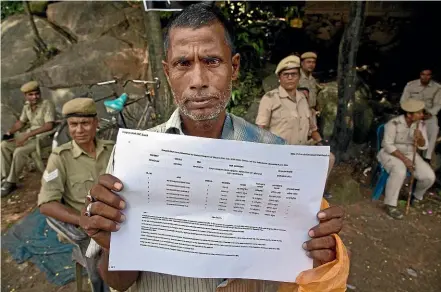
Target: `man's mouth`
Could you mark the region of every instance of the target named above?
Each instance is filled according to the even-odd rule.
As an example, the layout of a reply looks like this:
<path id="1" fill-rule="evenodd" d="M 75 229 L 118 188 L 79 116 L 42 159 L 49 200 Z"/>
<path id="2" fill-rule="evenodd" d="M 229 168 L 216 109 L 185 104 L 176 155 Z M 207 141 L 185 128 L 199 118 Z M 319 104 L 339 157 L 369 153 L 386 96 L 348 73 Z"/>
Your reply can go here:
<path id="1" fill-rule="evenodd" d="M 188 99 L 186 103 L 188 108 L 193 109 L 201 109 L 209 107 L 212 103 L 214 99 L 215 98 L 209 97 L 205 97 L 207 98 L 193 99 Z"/>

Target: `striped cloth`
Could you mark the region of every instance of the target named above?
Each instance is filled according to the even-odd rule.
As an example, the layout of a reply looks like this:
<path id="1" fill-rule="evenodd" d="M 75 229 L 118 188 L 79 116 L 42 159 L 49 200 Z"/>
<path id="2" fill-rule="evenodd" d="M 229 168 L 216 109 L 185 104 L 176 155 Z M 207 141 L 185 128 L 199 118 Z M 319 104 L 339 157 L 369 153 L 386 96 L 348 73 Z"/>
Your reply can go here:
<path id="1" fill-rule="evenodd" d="M 219 292 L 276 292 L 280 283 L 268 281 L 250 280 L 239 279 L 237 280 L 231 279 L 222 279 L 190 278 L 150 272 L 141 272 L 140 276 L 128 291 L 129 292 Z M 245 121 L 244 119 L 237 117 L 231 114 L 227 114 L 224 123 L 221 139 L 245 141 L 270 144 L 286 144 L 283 139 L 273 134 Z M 148 130 L 156 132 L 174 134 L 184 135 L 181 125 L 182 124 L 178 108 L 175 111 L 167 122 Z M 86 254 L 87 257 L 95 257 L 100 251 L 100 246 L 92 239 Z M 113 163 L 114 151 L 110 158 L 106 173 L 113 174 Z"/>

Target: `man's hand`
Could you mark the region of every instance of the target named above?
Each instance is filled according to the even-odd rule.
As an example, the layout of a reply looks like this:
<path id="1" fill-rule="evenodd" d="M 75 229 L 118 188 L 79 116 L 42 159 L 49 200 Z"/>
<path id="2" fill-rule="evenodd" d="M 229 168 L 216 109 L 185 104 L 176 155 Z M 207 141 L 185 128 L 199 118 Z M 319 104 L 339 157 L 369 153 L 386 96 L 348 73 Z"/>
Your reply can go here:
<path id="1" fill-rule="evenodd" d="M 25 145 L 24 144 L 28 141 L 29 137 L 28 135 L 23 135 L 23 136 L 17 139 L 16 140 L 16 145 L 17 147 L 21 147 Z"/>
<path id="2" fill-rule="evenodd" d="M 419 129 L 415 129 L 414 135 L 414 139 L 417 141 L 422 140 L 420 139 L 424 140 L 424 137 L 422 133 Z"/>
<path id="3" fill-rule="evenodd" d="M 122 223 L 125 219 L 125 217 L 121 211 L 125 208 L 126 204 L 119 196 L 113 193 L 123 190 L 123 185 L 119 179 L 111 175 L 106 174 L 100 176 L 98 183 L 91 188 L 90 193 L 93 199 L 93 202 L 87 201 L 80 218 L 80 225 L 90 237 L 96 241 L 100 246 L 107 250 L 110 248 L 110 232 L 115 232 L 119 230 L 121 226 L 117 223 Z M 89 204 L 92 204 L 89 208 L 90 213 L 90 217 L 86 215 L 86 209 Z"/>
<path id="4" fill-rule="evenodd" d="M 314 259 L 314 268 L 332 261 L 336 259 L 336 242 L 332 234 L 337 234 L 341 231 L 343 224 L 343 219 L 344 213 L 343 209 L 337 206 L 333 206 L 331 207 L 320 211 L 317 216 L 320 221 L 319 224 L 311 229 L 308 234 L 312 239 L 304 243 L 302 247 L 307 251 L 308 256 Z"/>
<path id="5" fill-rule="evenodd" d="M 424 120 L 426 120 L 432 118 L 432 114 L 427 112 L 425 112 L 424 116 Z"/>
<path id="6" fill-rule="evenodd" d="M 414 166 L 411 160 L 407 158 L 406 157 L 403 161 L 403 162 L 408 170 L 412 172 L 414 170 Z"/>

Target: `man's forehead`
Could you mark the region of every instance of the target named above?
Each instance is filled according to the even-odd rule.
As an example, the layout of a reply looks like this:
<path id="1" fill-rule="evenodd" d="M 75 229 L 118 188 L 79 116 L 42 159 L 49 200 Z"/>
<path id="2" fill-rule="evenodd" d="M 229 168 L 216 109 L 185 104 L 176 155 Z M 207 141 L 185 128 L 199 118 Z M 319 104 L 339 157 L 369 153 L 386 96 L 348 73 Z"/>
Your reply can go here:
<path id="1" fill-rule="evenodd" d="M 185 50 L 185 49 L 196 45 L 206 47 L 212 49 L 217 49 L 218 51 L 222 49 L 219 45 L 223 44 L 227 46 L 224 29 L 220 24 L 214 23 L 215 24 L 200 27 L 195 29 L 193 28 L 179 28 L 181 27 L 171 29 L 169 34 L 170 38 L 170 49 L 175 50 Z"/>

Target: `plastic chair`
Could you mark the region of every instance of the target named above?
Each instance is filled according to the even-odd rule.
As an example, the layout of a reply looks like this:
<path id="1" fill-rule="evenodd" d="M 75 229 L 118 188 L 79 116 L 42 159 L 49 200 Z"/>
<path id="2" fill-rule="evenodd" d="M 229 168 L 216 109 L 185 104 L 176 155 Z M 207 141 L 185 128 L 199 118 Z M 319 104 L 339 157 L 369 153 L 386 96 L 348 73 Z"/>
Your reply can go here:
<path id="1" fill-rule="evenodd" d="M 373 175 L 374 177 L 378 172 L 379 174 L 374 190 L 372 194 L 372 200 L 378 200 L 381 196 L 384 191 L 389 175 L 379 161 L 377 167 Z M 377 132 L 377 154 L 381 149 L 381 143 L 383 139 L 384 134 L 384 130 L 385 124 L 382 124 L 378 127 Z M 407 172 L 407 177 L 411 176 L 409 171 L 407 171 Z M 373 182 L 375 180 L 372 180 L 372 184 Z"/>

